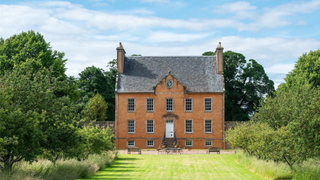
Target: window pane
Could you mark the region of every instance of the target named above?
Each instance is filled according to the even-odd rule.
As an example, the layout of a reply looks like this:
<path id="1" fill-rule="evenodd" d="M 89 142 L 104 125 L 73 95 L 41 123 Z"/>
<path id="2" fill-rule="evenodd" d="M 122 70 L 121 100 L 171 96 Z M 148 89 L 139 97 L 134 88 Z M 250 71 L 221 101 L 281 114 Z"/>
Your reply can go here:
<path id="1" fill-rule="evenodd" d="M 192 146 L 192 141 L 190 140 L 186 140 L 185 143 L 186 143 L 185 146 Z"/>
<path id="2" fill-rule="evenodd" d="M 205 111 L 211 111 L 212 109 L 212 108 L 211 105 L 212 107 L 211 98 L 206 98 L 205 101 Z"/>
<path id="3" fill-rule="evenodd" d="M 211 133 L 212 131 L 212 121 L 210 120 L 205 120 L 205 133 Z"/>
<path id="4" fill-rule="evenodd" d="M 153 120 L 147 120 L 147 133 L 153 133 L 154 131 L 154 129 Z"/>
<path id="5" fill-rule="evenodd" d="M 185 132 L 188 133 L 192 133 L 192 120 L 186 120 L 185 123 Z"/>
<path id="6" fill-rule="evenodd" d="M 185 106 L 185 111 L 192 111 L 192 99 L 186 99 Z"/>
<path id="7" fill-rule="evenodd" d="M 131 112 L 135 110 L 134 108 L 135 100 L 136 99 L 128 99 L 128 111 Z"/>
<path id="8" fill-rule="evenodd" d="M 130 147 L 134 147 L 134 141 L 127 141 L 127 146 Z"/>
<path id="9" fill-rule="evenodd" d="M 166 111 L 168 112 L 172 112 L 173 110 L 173 100 L 171 97 L 170 99 L 166 99 Z"/>
<path id="10" fill-rule="evenodd" d="M 154 106 L 154 102 L 152 101 L 155 99 L 147 99 L 147 111 L 154 111 L 154 107 L 152 106 Z"/>
<path id="11" fill-rule="evenodd" d="M 128 130 L 127 128 L 128 133 L 134 133 L 135 131 L 135 127 L 134 120 L 128 120 L 128 127 L 127 125 Z"/>
<path id="12" fill-rule="evenodd" d="M 153 147 L 154 145 L 154 141 L 152 140 L 148 140 L 147 143 L 148 148 L 149 147 Z"/>
<path id="13" fill-rule="evenodd" d="M 205 146 L 212 146 L 212 141 L 205 141 Z"/>

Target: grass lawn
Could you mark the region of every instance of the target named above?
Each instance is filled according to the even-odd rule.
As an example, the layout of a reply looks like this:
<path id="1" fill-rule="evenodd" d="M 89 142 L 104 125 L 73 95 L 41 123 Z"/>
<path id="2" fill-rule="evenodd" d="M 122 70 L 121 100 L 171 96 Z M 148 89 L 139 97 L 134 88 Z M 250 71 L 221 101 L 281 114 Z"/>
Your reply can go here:
<path id="1" fill-rule="evenodd" d="M 200 180 L 205 179 L 211 179 L 224 180 L 222 179 L 233 180 L 262 180 L 263 178 L 251 172 L 234 161 L 235 155 L 233 154 L 224 154 L 216 155 L 218 154 L 204 155 L 137 155 L 119 154 L 113 165 L 98 172 L 94 176 L 88 179 L 158 179 L 188 179 L 192 180 L 196 179 Z"/>

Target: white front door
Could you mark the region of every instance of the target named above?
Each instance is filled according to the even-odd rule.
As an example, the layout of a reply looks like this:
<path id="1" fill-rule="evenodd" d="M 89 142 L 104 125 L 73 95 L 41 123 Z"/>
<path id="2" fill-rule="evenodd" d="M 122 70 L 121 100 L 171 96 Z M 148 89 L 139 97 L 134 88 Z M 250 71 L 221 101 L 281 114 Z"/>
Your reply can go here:
<path id="1" fill-rule="evenodd" d="M 173 120 L 167 120 L 166 123 L 166 138 L 173 138 L 174 136 L 174 127 Z"/>

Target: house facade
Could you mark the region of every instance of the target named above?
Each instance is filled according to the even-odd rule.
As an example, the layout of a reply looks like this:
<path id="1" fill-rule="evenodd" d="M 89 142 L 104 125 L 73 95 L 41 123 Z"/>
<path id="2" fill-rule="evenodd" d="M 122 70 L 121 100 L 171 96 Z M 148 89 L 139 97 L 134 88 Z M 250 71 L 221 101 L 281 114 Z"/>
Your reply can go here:
<path id="1" fill-rule="evenodd" d="M 156 148 L 165 143 L 169 148 L 173 144 L 178 144 L 183 148 L 204 149 L 210 147 L 219 147 L 224 150 L 223 133 L 224 135 L 224 91 L 223 68 L 223 48 L 220 43 L 216 49 L 216 56 L 125 56 L 125 51 L 121 43 L 117 49 L 118 71 L 115 91 L 116 95 L 115 128 L 116 145 L 118 149 L 125 149 L 129 147 L 138 147 L 142 149 L 152 148 Z"/>

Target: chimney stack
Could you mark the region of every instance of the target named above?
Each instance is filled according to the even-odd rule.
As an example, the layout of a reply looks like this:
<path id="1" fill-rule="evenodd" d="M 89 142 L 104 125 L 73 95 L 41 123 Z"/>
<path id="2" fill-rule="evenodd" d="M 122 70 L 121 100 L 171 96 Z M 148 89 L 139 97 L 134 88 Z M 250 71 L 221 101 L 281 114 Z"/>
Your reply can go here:
<path id="1" fill-rule="evenodd" d="M 217 72 L 219 74 L 223 74 L 223 49 L 225 49 L 221 46 L 221 42 L 220 41 L 217 47 L 215 52 L 216 56 Z"/>
<path id="2" fill-rule="evenodd" d="M 124 65 L 124 58 L 126 53 L 120 41 L 119 45 L 120 46 L 116 48 L 117 52 L 117 62 L 118 74 L 122 74 L 123 73 Z"/>

